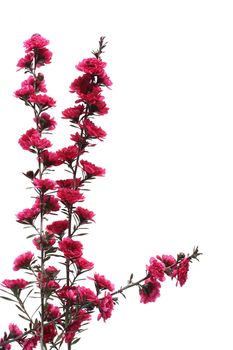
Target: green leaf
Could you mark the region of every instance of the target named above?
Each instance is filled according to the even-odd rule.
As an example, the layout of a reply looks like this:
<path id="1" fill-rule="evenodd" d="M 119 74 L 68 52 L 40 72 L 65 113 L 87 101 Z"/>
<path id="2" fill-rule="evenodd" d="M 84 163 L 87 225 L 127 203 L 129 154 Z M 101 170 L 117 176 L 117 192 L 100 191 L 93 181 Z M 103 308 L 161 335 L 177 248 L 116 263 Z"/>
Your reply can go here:
<path id="1" fill-rule="evenodd" d="M 20 314 L 17 315 L 27 321 L 30 321 L 30 319 Z"/>
<path id="2" fill-rule="evenodd" d="M 75 339 L 74 341 L 72 341 L 71 345 L 73 345 L 77 343 L 81 338 L 79 338 Z"/>
<path id="3" fill-rule="evenodd" d="M 32 292 L 33 290 L 32 288 L 28 293 L 23 302 L 23 305 L 27 299 Z"/>
<path id="4" fill-rule="evenodd" d="M 0 298 L 10 301 L 14 302 L 16 301 L 9 298 L 4 296 L 0 296 Z"/>

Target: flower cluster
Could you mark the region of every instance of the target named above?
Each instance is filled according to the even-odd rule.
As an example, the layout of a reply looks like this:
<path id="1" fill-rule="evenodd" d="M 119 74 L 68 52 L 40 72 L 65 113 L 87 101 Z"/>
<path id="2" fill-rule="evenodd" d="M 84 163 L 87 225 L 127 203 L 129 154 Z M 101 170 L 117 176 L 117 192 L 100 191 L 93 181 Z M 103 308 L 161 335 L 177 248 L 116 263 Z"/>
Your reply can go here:
<path id="1" fill-rule="evenodd" d="M 101 56 L 106 45 L 103 37 L 100 38 L 98 50 L 92 52 L 94 57 L 84 59 L 75 66 L 81 74 L 70 84 L 70 92 L 75 95 L 75 103 L 62 111 L 62 118 L 70 121 L 71 125 L 75 130 L 69 139 L 73 142 L 55 151 L 47 150 L 53 146 L 47 135 L 55 130 L 56 122 L 47 111 L 55 106 L 55 100 L 47 94 L 44 76 L 38 69 L 51 62 L 52 54 L 48 47 L 49 41 L 37 33 L 24 42 L 25 54 L 17 63 L 17 67 L 24 70 L 28 77 L 15 92 L 15 97 L 23 101 L 33 112 L 33 127 L 26 131 L 19 139 L 19 143 L 23 150 L 29 151 L 35 155 L 36 170 L 24 172 L 34 192 L 34 203 L 31 208 L 22 209 L 16 216 L 18 222 L 26 226 L 31 231 L 27 238 L 31 240 L 36 252 L 28 251 L 15 258 L 13 265 L 13 271 L 24 270 L 30 276 L 30 280 L 18 279 L 5 279 L 2 283 L 2 291 L 6 293 L 5 299 L 15 302 L 21 318 L 29 323 L 24 333 L 16 324 L 11 323 L 8 330 L 0 340 L 0 349 L 10 350 L 12 341 L 16 342 L 25 350 L 35 349 L 40 342 L 41 348 L 58 349 L 66 342 L 69 349 L 80 339 L 79 335 L 90 320 L 95 310 L 98 312 L 97 319 L 105 321 L 111 317 L 114 307 L 118 300 L 116 295 L 123 294 L 124 290 L 135 286 L 139 287 L 139 296 L 142 303 L 154 302 L 160 295 L 161 282 L 165 282 L 165 276 L 177 279 L 177 285 L 183 286 L 187 279 L 190 261 L 197 258 L 199 253 L 197 248 L 190 257 L 180 253 L 176 260 L 172 255 L 152 256 L 146 268 L 146 276 L 136 282 L 132 281 L 132 274 L 127 285 L 117 290 L 112 282 L 103 275 L 96 272 L 90 273 L 94 268 L 94 263 L 84 258 L 84 246 L 81 238 L 87 233 L 88 226 L 94 222 L 94 211 L 80 205 L 85 199 L 84 192 L 94 179 L 105 175 L 105 169 L 83 158 L 88 152 L 89 148 L 104 140 L 106 133 L 98 124 L 99 117 L 109 113 L 103 94 L 103 89 L 111 87 L 112 83 L 105 70 L 107 64 L 101 60 Z M 49 175 L 59 166 L 70 174 L 69 178 L 51 180 Z M 27 309 L 26 303 L 32 296 L 36 302 L 35 309 L 31 314 Z M 88 288 L 82 284 L 83 279 L 90 282 L 94 288 Z M 59 213 L 61 217 L 55 220 L 51 218 Z M 87 278 L 82 276 L 87 273 Z M 27 294 L 22 298 L 23 293 Z"/>

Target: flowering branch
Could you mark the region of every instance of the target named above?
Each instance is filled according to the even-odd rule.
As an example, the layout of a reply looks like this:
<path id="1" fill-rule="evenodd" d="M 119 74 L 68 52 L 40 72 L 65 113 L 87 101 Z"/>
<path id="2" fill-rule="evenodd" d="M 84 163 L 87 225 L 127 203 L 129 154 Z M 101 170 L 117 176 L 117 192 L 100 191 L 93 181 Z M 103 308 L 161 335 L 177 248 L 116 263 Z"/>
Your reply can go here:
<path id="1" fill-rule="evenodd" d="M 104 37 L 100 37 L 98 49 L 92 52 L 94 57 L 84 59 L 75 66 L 81 74 L 70 84 L 70 91 L 75 97 L 74 105 L 65 109 L 62 113 L 62 118 L 68 120 L 75 131 L 70 138 L 73 143 L 56 151 L 50 151 L 51 143 L 45 136 L 56 128 L 56 122 L 47 111 L 55 106 L 55 100 L 48 96 L 44 76 L 38 69 L 51 62 L 52 54 L 47 47 L 50 42 L 39 34 L 35 34 L 24 42 L 25 56 L 18 61 L 17 67 L 24 70 L 29 76 L 15 92 L 15 96 L 24 102 L 33 112 L 34 127 L 26 131 L 19 139 L 20 146 L 35 155 L 36 171 L 30 170 L 24 173 L 30 182 L 36 195 L 33 207 L 24 209 L 17 214 L 17 221 L 33 230 L 28 236 L 39 254 L 27 251 L 14 259 L 13 271 L 24 270 L 33 280 L 16 279 L 12 280 L 6 279 L 2 282 L 2 298 L 15 303 L 22 319 L 29 324 L 22 332 L 16 324 L 10 324 L 9 329 L 0 340 L 0 349 L 10 350 L 12 342 L 16 342 L 25 350 L 33 350 L 39 343 L 41 350 L 60 349 L 65 342 L 68 350 L 80 340 L 80 334 L 91 320 L 93 312 L 98 311 L 97 319 L 106 321 L 112 314 L 114 308 L 118 301 L 117 294 L 122 294 L 126 290 L 135 286 L 139 288 L 140 302 L 145 303 L 154 302 L 160 295 L 161 283 L 167 278 L 176 279 L 176 285 L 183 286 L 186 282 L 191 261 L 197 260 L 200 254 L 198 248 L 194 248 L 192 255 L 178 254 L 176 259 L 171 255 L 151 257 L 144 277 L 134 282 L 132 273 L 126 286 L 116 289 L 113 283 L 102 275 L 95 272 L 90 276 L 82 277 L 94 269 L 94 263 L 84 259 L 82 236 L 87 233 L 82 230 L 94 222 L 94 213 L 80 205 L 85 199 L 86 188 L 94 179 L 105 175 L 105 169 L 94 164 L 84 158 L 98 141 L 103 141 L 107 133 L 95 123 L 97 119 L 109 112 L 103 94 L 103 88 L 110 88 L 112 82 L 105 71 L 106 63 L 102 61 L 102 55 L 107 44 Z M 61 179 L 51 178 L 53 169 L 60 166 L 70 174 L 70 178 Z M 27 304 L 32 297 L 36 302 L 34 313 L 29 312 Z M 85 280 L 93 281 L 94 291 L 80 283 Z M 60 213 L 60 220 L 50 221 L 50 217 Z M 55 266 L 58 261 L 60 269 Z M 26 296 L 21 298 L 26 290 Z"/>

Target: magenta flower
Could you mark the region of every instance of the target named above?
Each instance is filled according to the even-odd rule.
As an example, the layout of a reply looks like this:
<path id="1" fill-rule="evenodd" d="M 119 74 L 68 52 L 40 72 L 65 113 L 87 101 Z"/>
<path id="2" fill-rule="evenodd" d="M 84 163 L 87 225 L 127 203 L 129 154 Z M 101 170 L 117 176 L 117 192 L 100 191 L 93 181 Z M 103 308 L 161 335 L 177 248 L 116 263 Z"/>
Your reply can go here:
<path id="1" fill-rule="evenodd" d="M 25 57 L 22 58 L 18 61 L 17 66 L 18 67 L 20 68 L 18 69 L 24 69 L 22 68 L 29 69 L 32 67 L 32 66 L 34 55 L 31 51 L 30 53 L 26 54 Z"/>
<path id="2" fill-rule="evenodd" d="M 50 41 L 44 38 L 39 34 L 33 34 L 28 40 L 24 41 L 24 47 L 26 48 L 26 52 L 28 52 L 34 49 L 40 49 L 48 45 Z"/>
<path id="3" fill-rule="evenodd" d="M 23 333 L 19 328 L 18 326 L 12 323 L 10 323 L 9 326 L 10 336 L 11 338 L 15 338 L 21 336 Z"/>
<path id="4" fill-rule="evenodd" d="M 68 228 L 69 223 L 67 219 L 63 220 L 54 221 L 53 223 L 46 226 L 46 229 L 49 233 L 54 234 L 62 235 L 67 228 Z"/>
<path id="5" fill-rule="evenodd" d="M 176 268 L 173 272 L 173 277 L 176 277 L 177 279 L 177 286 L 179 282 L 181 288 L 185 283 L 186 281 L 188 276 L 189 266 L 189 260 L 188 258 L 184 258 L 179 264 L 178 268 Z"/>
<path id="6" fill-rule="evenodd" d="M 94 263 L 88 261 L 82 257 L 80 257 L 75 260 L 75 264 L 76 264 L 78 269 L 81 270 L 90 270 L 94 267 Z"/>
<path id="7" fill-rule="evenodd" d="M 40 209 L 38 208 L 30 208 L 32 209 L 27 208 L 20 212 L 16 215 L 17 219 L 18 222 L 24 224 L 32 224 L 35 219 L 36 219 L 40 212 Z"/>
<path id="8" fill-rule="evenodd" d="M 106 67 L 106 63 L 96 58 L 86 58 L 88 59 L 83 59 L 79 64 L 75 66 L 77 70 L 79 70 L 85 73 L 87 73 L 93 75 L 97 75 L 101 76 L 104 72 L 104 68 Z"/>
<path id="9" fill-rule="evenodd" d="M 45 310 L 45 319 L 48 321 L 50 321 L 58 318 L 62 315 L 61 314 L 59 307 L 49 303 L 47 303 Z"/>
<path id="10" fill-rule="evenodd" d="M 32 260 L 34 256 L 35 255 L 31 252 L 29 251 L 27 252 L 22 254 L 17 257 L 14 261 L 14 265 L 13 269 L 14 271 L 18 271 L 20 269 L 28 269 L 30 266 Z"/>
<path id="11" fill-rule="evenodd" d="M 51 212 L 55 211 L 59 211 L 60 207 L 58 199 L 55 196 L 51 195 L 45 195 L 44 194 L 42 204 L 40 197 L 36 198 L 36 200 L 33 206 L 33 208 L 37 209 L 40 208 L 42 209 L 43 214 L 48 214 Z"/>
<path id="12" fill-rule="evenodd" d="M 91 303 L 95 305 L 98 305 L 99 303 L 98 297 L 97 297 L 96 293 L 94 293 L 91 289 L 87 288 L 84 286 L 78 286 L 77 289 L 78 302 L 81 304 L 85 304 L 86 302 Z"/>
<path id="13" fill-rule="evenodd" d="M 105 296 L 101 299 L 99 301 L 99 309 L 100 313 L 97 318 L 99 321 L 102 317 L 104 321 L 111 317 L 114 306 L 114 301 L 113 303 L 112 295 L 109 293 L 107 293 L 107 295 L 105 291 Z"/>
<path id="14" fill-rule="evenodd" d="M 157 279 L 161 281 L 161 282 L 165 280 L 164 272 L 165 270 L 165 265 L 154 258 L 152 256 L 150 259 L 150 265 L 147 265 L 146 267 L 149 274 L 150 279 L 157 280 Z"/>
<path id="15" fill-rule="evenodd" d="M 33 185 L 43 193 L 44 193 L 49 190 L 54 190 L 56 187 L 56 182 L 53 181 L 49 179 L 39 179 L 35 178 L 33 181 Z"/>
<path id="16" fill-rule="evenodd" d="M 33 129 L 28 130 L 25 134 L 20 137 L 19 141 L 18 141 L 21 147 L 25 150 L 31 150 L 31 147 L 34 148 L 41 150 L 48 148 L 52 146 L 51 142 L 45 138 L 43 139 L 40 138 L 40 134 L 39 133 L 36 129 L 32 128 Z"/>
<path id="17" fill-rule="evenodd" d="M 63 116 L 62 118 L 65 119 L 70 119 L 74 122 L 78 122 L 79 121 L 79 117 L 84 113 L 84 108 L 85 108 L 83 104 L 79 104 L 78 106 L 72 107 L 66 109 L 62 112 Z"/>
<path id="18" fill-rule="evenodd" d="M 88 119 L 85 119 L 83 122 L 82 127 L 86 130 L 88 137 L 92 138 L 96 138 L 100 140 L 103 140 L 104 136 L 105 138 L 107 134 L 106 133 L 101 127 L 97 127 L 93 122 Z"/>
<path id="19" fill-rule="evenodd" d="M 79 153 L 79 149 L 75 146 L 72 145 L 72 146 L 65 147 L 58 151 L 57 150 L 57 154 L 59 158 L 62 162 L 70 162 L 74 161 L 77 157 Z"/>
<path id="20" fill-rule="evenodd" d="M 23 289 L 30 283 L 26 281 L 23 279 L 12 279 L 14 280 L 5 279 L 2 283 L 3 286 L 10 289 L 14 290 Z"/>
<path id="21" fill-rule="evenodd" d="M 87 175 L 91 177 L 94 176 L 104 176 L 105 174 L 105 169 L 98 167 L 90 162 L 83 160 L 81 160 L 80 163 L 81 164 L 84 171 Z"/>
<path id="22" fill-rule="evenodd" d="M 63 163 L 60 158 L 57 152 L 50 152 L 46 150 L 42 150 L 44 151 L 40 153 L 40 159 L 45 168 L 48 168 L 52 166 L 58 166 L 62 164 Z"/>
<path id="23" fill-rule="evenodd" d="M 100 275 L 97 273 L 95 273 L 94 276 L 94 278 L 88 277 L 90 279 L 94 281 L 96 285 L 97 289 L 97 290 L 104 289 L 108 289 L 110 291 L 114 291 L 115 287 L 114 284 L 113 284 L 102 275 Z"/>
<path id="24" fill-rule="evenodd" d="M 46 109 L 52 107 L 54 107 L 56 103 L 52 98 L 44 94 L 45 95 L 34 95 L 32 96 L 27 100 L 38 105 L 38 106 L 42 111 L 42 109 Z"/>
<path id="25" fill-rule="evenodd" d="M 56 126 L 57 123 L 56 122 L 48 113 L 44 112 L 43 113 L 42 112 L 38 121 L 40 131 L 47 130 L 54 130 Z M 34 120 L 35 121 L 36 121 L 35 117 Z"/>
<path id="26" fill-rule="evenodd" d="M 49 249 L 52 246 L 56 243 L 56 240 L 54 236 L 50 234 L 47 233 L 43 235 L 41 236 L 43 237 L 39 236 L 35 237 L 32 242 L 36 247 L 39 250 L 41 250 L 41 247 L 45 250 Z"/>
<path id="27" fill-rule="evenodd" d="M 75 334 L 80 330 L 82 323 L 83 322 L 91 320 L 91 315 L 84 310 L 80 309 L 82 310 L 79 310 L 78 315 L 77 315 L 75 320 L 71 322 L 71 323 L 67 328 L 65 334 L 64 339 L 66 343 L 71 343 L 71 342 L 74 338 Z"/>
<path id="28" fill-rule="evenodd" d="M 78 190 L 67 188 L 61 188 L 57 191 L 57 195 L 61 202 L 65 204 L 66 205 L 72 205 L 77 202 L 80 202 L 84 200 L 84 197 L 82 193 Z"/>
<path id="29" fill-rule="evenodd" d="M 83 223 L 85 221 L 94 221 L 93 218 L 95 216 L 94 212 L 91 211 L 87 209 L 81 207 L 77 207 L 75 210 L 75 212 L 79 217 L 80 222 Z"/>
<path id="30" fill-rule="evenodd" d="M 23 350 L 31 350 L 35 349 L 40 338 L 39 336 L 33 336 L 33 337 L 25 339 L 23 343 Z"/>
<path id="31" fill-rule="evenodd" d="M 153 280 L 153 282 L 149 279 L 150 280 L 146 280 L 144 285 L 140 287 L 139 293 L 141 298 L 140 301 L 140 302 L 145 304 L 150 302 L 154 302 L 160 295 L 160 289 L 161 285 L 157 280 Z"/>
<path id="32" fill-rule="evenodd" d="M 56 328 L 53 323 L 50 323 L 44 326 L 44 337 L 43 339 L 45 343 L 49 343 L 53 341 L 54 337 L 57 335 L 57 331 Z"/>
<path id="33" fill-rule="evenodd" d="M 83 247 L 80 241 L 75 241 L 71 238 L 69 237 L 65 237 L 67 238 L 63 238 L 63 240 L 58 244 L 60 251 L 62 251 L 65 257 L 69 259 L 76 259 L 82 256 L 82 251 Z"/>

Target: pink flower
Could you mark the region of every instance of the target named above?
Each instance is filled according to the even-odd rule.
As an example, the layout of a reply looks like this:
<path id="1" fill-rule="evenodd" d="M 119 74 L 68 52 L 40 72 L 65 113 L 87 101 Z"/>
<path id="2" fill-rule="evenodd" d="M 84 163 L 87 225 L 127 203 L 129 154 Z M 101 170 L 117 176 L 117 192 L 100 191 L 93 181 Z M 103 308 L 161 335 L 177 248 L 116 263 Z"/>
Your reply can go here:
<path id="1" fill-rule="evenodd" d="M 99 140 L 103 140 L 103 138 L 107 135 L 105 131 L 100 127 L 97 127 L 93 122 L 88 119 L 85 119 L 83 122 L 82 128 L 83 127 L 84 127 L 88 135 L 88 137 L 93 138 L 98 138 Z"/>
<path id="2" fill-rule="evenodd" d="M 83 76 L 79 77 L 72 82 L 70 87 L 71 91 L 72 92 L 76 92 L 80 98 L 81 99 L 75 102 L 82 102 L 82 101 L 86 102 L 90 104 L 94 104 L 101 97 L 99 97 L 102 90 L 99 86 L 94 83 L 93 84 L 93 79 L 91 75 L 89 74 L 84 74 Z"/>
<path id="3" fill-rule="evenodd" d="M 96 285 L 98 291 L 98 289 L 108 289 L 109 291 L 113 291 L 115 288 L 114 284 L 113 284 L 102 275 L 100 275 L 97 273 L 95 273 L 94 276 L 94 278 L 88 277 L 90 279 L 94 281 Z"/>
<path id="4" fill-rule="evenodd" d="M 35 255 L 31 252 L 29 251 L 27 252 L 22 254 L 17 257 L 14 261 L 14 265 L 13 269 L 14 271 L 18 271 L 20 269 L 25 269 L 29 268 L 29 267 L 34 256 Z"/>
<path id="5" fill-rule="evenodd" d="M 64 287 L 57 291 L 57 295 L 59 298 L 68 300 L 74 302 L 76 302 L 77 296 L 78 294 L 77 287 L 64 286 Z"/>
<path id="6" fill-rule="evenodd" d="M 63 238 L 63 240 L 57 245 L 59 245 L 59 249 L 63 252 L 64 256 L 69 259 L 76 259 L 82 256 L 82 251 L 83 247 L 80 241 L 75 241 L 71 238 L 69 237 L 65 237 L 67 238 Z"/>
<path id="7" fill-rule="evenodd" d="M 16 215 L 17 219 L 18 222 L 26 225 L 28 224 L 32 224 L 39 214 L 40 213 L 40 209 L 38 208 L 33 208 L 29 209 L 27 208 L 20 212 Z"/>
<path id="8" fill-rule="evenodd" d="M 15 94 L 15 97 L 25 100 L 28 100 L 30 96 L 31 96 L 35 93 L 34 88 L 33 86 L 27 85 L 29 86 L 24 86 L 19 89 L 15 91 L 14 96 Z"/>
<path id="9" fill-rule="evenodd" d="M 99 309 L 100 313 L 97 318 L 99 321 L 102 317 L 104 321 L 111 317 L 114 306 L 114 303 L 111 294 L 109 293 L 106 294 L 106 291 L 105 294 L 104 298 L 100 299 L 99 302 Z"/>
<path id="10" fill-rule="evenodd" d="M 67 188 L 61 188 L 57 191 L 57 195 L 61 202 L 65 204 L 66 205 L 72 205 L 77 202 L 83 201 L 84 199 L 84 197 L 82 193 L 78 190 Z"/>
<path id="11" fill-rule="evenodd" d="M 40 48 L 42 49 L 37 49 L 36 54 L 36 66 L 38 67 L 42 66 L 46 64 L 51 64 L 52 52 L 46 48 Z"/>
<path id="12" fill-rule="evenodd" d="M 3 286 L 10 289 L 14 290 L 23 289 L 30 283 L 26 281 L 23 279 L 12 279 L 14 280 L 5 279 L 2 283 Z"/>
<path id="13" fill-rule="evenodd" d="M 42 111 L 42 109 L 46 109 L 52 107 L 54 107 L 56 103 L 52 98 L 44 94 L 44 95 L 39 94 L 37 95 L 33 95 L 27 100 L 38 105 L 38 106 Z"/>
<path id="14" fill-rule="evenodd" d="M 161 282 L 165 280 L 164 272 L 165 270 L 165 265 L 161 262 L 152 257 L 150 259 L 150 263 L 149 267 L 148 264 L 146 267 L 149 274 L 150 279 L 157 280 L 157 279 L 161 281 Z"/>
<path id="15" fill-rule="evenodd" d="M 97 167 L 97 166 L 87 161 L 83 160 L 81 160 L 80 163 L 81 164 L 84 171 L 85 172 L 86 172 L 88 176 L 92 177 L 93 176 L 104 176 L 105 174 L 105 169 L 101 168 L 102 167 Z"/>
<path id="16" fill-rule="evenodd" d="M 58 152 L 50 152 L 46 150 L 42 150 L 44 151 L 40 153 L 40 159 L 43 164 L 45 168 L 48 168 L 52 166 L 58 166 L 62 164 L 63 163 L 59 157 L 57 153 Z"/>
<path id="17" fill-rule="evenodd" d="M 24 47 L 26 48 L 26 52 L 28 52 L 34 49 L 40 49 L 48 45 L 50 41 L 44 38 L 39 34 L 33 34 L 28 40 L 24 41 Z"/>
<path id="18" fill-rule="evenodd" d="M 31 51 L 30 53 L 26 54 L 25 57 L 22 58 L 18 61 L 17 66 L 20 69 L 26 68 L 27 69 L 31 69 L 33 61 L 34 55 Z"/>
<path id="19" fill-rule="evenodd" d="M 46 226 L 46 229 L 49 233 L 54 234 L 62 235 L 67 228 L 68 228 L 69 224 L 68 220 L 60 220 L 58 221 L 54 221 L 53 223 Z"/>
<path id="20" fill-rule="evenodd" d="M 139 293 L 141 297 L 140 302 L 145 304 L 150 302 L 154 302 L 160 295 L 160 290 L 161 284 L 156 280 L 153 281 L 153 282 L 150 280 L 146 280 L 144 285 L 142 286 L 141 287 Z"/>
<path id="21" fill-rule="evenodd" d="M 34 178 L 33 183 L 33 185 L 43 193 L 44 193 L 49 190 L 54 190 L 56 186 L 56 183 L 53 181 L 49 179 L 42 179 Z"/>
<path id="22" fill-rule="evenodd" d="M 77 188 L 82 186 L 81 179 L 82 178 L 77 178 L 73 179 L 68 179 L 58 180 L 56 181 L 57 185 L 61 188 L 68 188 L 77 189 Z"/>
<path id="23" fill-rule="evenodd" d="M 59 318 L 61 315 L 61 313 L 59 307 L 49 303 L 46 304 L 45 313 L 45 318 L 48 322 L 49 321 Z"/>
<path id="24" fill-rule="evenodd" d="M 107 75 L 108 74 L 104 74 L 100 76 L 99 75 L 97 82 L 98 84 L 103 85 L 107 87 L 111 86 L 112 85 L 112 81 L 110 79 Z"/>
<path id="25" fill-rule="evenodd" d="M 101 115 L 107 114 L 109 109 L 106 104 L 104 100 L 104 98 L 103 96 L 99 96 L 98 100 L 97 100 L 93 103 L 92 103 L 90 107 L 90 111 L 92 114 L 95 113 Z"/>
<path id="26" fill-rule="evenodd" d="M 48 113 L 44 112 L 42 113 L 41 114 L 39 120 L 39 127 L 40 131 L 47 130 L 54 130 L 56 126 L 57 123 L 56 122 Z M 36 121 L 35 119 L 34 117 L 34 121 Z"/>
<path id="27" fill-rule="evenodd" d="M 36 348 L 38 342 L 40 338 L 39 336 L 34 336 L 30 338 L 29 338 L 25 340 L 24 339 L 22 350 L 34 350 L 32 349 Z"/>
<path id="28" fill-rule="evenodd" d="M 32 242 L 36 247 L 39 250 L 41 250 L 41 245 L 45 251 L 46 250 L 50 248 L 56 243 L 56 240 L 54 236 L 50 234 L 47 233 L 43 235 L 41 236 L 43 237 L 39 236 L 35 237 Z"/>
<path id="29" fill-rule="evenodd" d="M 90 289 L 83 286 L 78 286 L 77 289 L 78 300 L 80 304 L 91 303 L 95 304 L 93 305 L 98 305 L 99 301 L 97 297 L 96 293 L 95 293 Z"/>
<path id="30" fill-rule="evenodd" d="M 21 336 L 23 333 L 19 328 L 18 326 L 12 323 L 10 323 L 9 326 L 10 336 L 11 338 L 15 338 Z"/>
<path id="31" fill-rule="evenodd" d="M 88 59 L 83 59 L 79 64 L 75 66 L 77 70 L 84 71 L 82 72 L 90 74 L 95 75 L 103 75 L 104 71 L 105 66 L 106 68 L 106 63 L 96 58 L 86 58 Z"/>
<path id="32" fill-rule="evenodd" d="M 94 212 L 90 211 L 87 209 L 81 207 L 77 207 L 75 210 L 75 212 L 79 217 L 80 223 L 82 223 L 91 220 L 89 221 L 94 221 L 93 218 L 95 216 Z"/>
<path id="33" fill-rule="evenodd" d="M 173 277 L 176 277 L 177 279 L 177 284 L 179 283 L 181 287 L 185 284 L 186 281 L 188 276 L 189 266 L 189 260 L 188 258 L 184 258 L 180 263 L 177 269 L 173 271 Z"/>
<path id="34" fill-rule="evenodd" d="M 48 214 L 53 211 L 59 211 L 60 207 L 58 199 L 55 196 L 51 195 L 44 195 L 43 198 L 43 202 L 41 203 L 40 197 L 36 198 L 35 204 L 34 202 L 33 208 L 41 208 L 43 213 L 44 214 Z"/>
<path id="35" fill-rule="evenodd" d="M 66 343 L 70 343 L 74 338 L 76 333 L 80 329 L 82 322 L 87 321 L 88 321 L 91 319 L 91 315 L 84 310 L 80 309 L 82 310 L 79 310 L 78 315 L 77 315 L 75 320 L 71 322 L 71 324 L 67 327 L 64 338 Z"/>
<path id="36" fill-rule="evenodd" d="M 2 345 L 5 341 L 5 339 L 4 338 L 0 338 L 0 349 L 3 350 L 10 350 L 11 348 L 11 344 L 8 344 Z"/>
<path id="37" fill-rule="evenodd" d="M 72 146 L 65 147 L 60 150 L 57 151 L 57 154 L 59 158 L 62 162 L 70 162 L 74 161 L 77 157 L 79 153 L 79 149 L 75 146 L 72 145 Z"/>
<path id="38" fill-rule="evenodd" d="M 53 323 L 50 323 L 44 326 L 44 337 L 43 339 L 45 343 L 49 343 L 53 341 L 54 337 L 57 335 L 57 331 L 56 328 Z"/>
<path id="39" fill-rule="evenodd" d="M 79 104 L 78 106 L 72 107 L 66 109 L 62 112 L 63 116 L 62 118 L 65 119 L 70 119 L 74 122 L 78 122 L 79 121 L 79 117 L 84 113 L 84 108 L 85 108 L 83 104 Z"/>
<path id="40" fill-rule="evenodd" d="M 21 147 L 25 150 L 31 150 L 31 146 L 33 148 L 36 148 L 42 150 L 44 149 L 52 146 L 51 142 L 45 138 L 43 139 L 40 138 L 40 134 L 39 133 L 36 129 L 32 128 L 33 129 L 28 130 L 25 134 L 20 137 L 19 141 L 18 141 Z"/>
<path id="41" fill-rule="evenodd" d="M 94 267 L 94 263 L 88 261 L 82 257 L 80 257 L 76 259 L 75 263 L 77 266 L 79 270 L 90 270 Z"/>
<path id="42" fill-rule="evenodd" d="M 158 256 L 156 256 L 157 258 L 158 259 L 163 262 L 163 264 L 167 267 L 169 267 L 175 264 L 176 263 L 176 259 L 171 255 L 162 255 L 162 257 Z"/>

